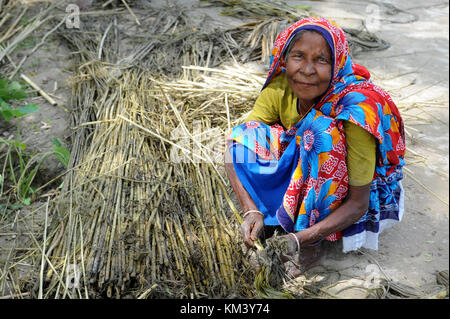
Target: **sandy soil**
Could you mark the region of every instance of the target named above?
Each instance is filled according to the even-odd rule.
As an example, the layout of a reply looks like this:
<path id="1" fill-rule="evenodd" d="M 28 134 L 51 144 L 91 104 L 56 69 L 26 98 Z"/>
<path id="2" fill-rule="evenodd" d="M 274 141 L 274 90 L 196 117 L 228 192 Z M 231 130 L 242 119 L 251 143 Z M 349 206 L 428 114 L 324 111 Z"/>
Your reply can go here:
<path id="1" fill-rule="evenodd" d="M 403 12 L 391 16 L 381 2 L 362 3 L 356 0 L 331 1 L 286 1 L 292 5 L 311 5 L 314 13 L 334 20 L 342 26 L 357 25 L 363 20 L 369 23 L 373 17 L 367 13 L 377 5 L 381 22 L 373 31 L 392 44 L 389 49 L 378 52 L 365 52 L 354 57 L 354 61 L 367 67 L 371 72 L 375 82 L 388 91 L 399 105 L 419 105 L 402 113 L 410 136 L 407 141 L 408 153 L 403 185 L 405 189 L 405 213 L 402 222 L 381 234 L 379 251 L 367 250 L 343 254 L 339 243 L 327 246 L 327 257 L 323 264 L 328 272 L 335 270 L 342 274 L 340 279 L 368 275 L 366 266 L 376 264 L 380 273 L 394 280 L 418 287 L 434 281 L 436 271 L 448 269 L 449 255 L 449 193 L 448 176 L 449 166 L 448 51 L 449 47 L 448 18 L 449 8 L 448 1 L 431 0 L 425 5 L 420 0 L 388 2 L 420 17 L 416 22 L 398 23 L 410 19 L 411 15 Z M 71 133 L 68 109 L 70 92 L 67 82 L 71 73 L 67 70 L 70 59 L 69 49 L 55 41 L 50 41 L 29 58 L 24 66 L 25 73 L 46 91 L 52 94 L 58 102 L 58 106 L 52 106 L 40 97 L 33 98 L 33 102 L 40 108 L 40 112 L 25 117 L 22 135 L 26 142 L 35 151 L 45 152 L 51 149 L 53 136 L 69 146 Z M 202 7 L 199 0 L 179 1 L 180 6 L 188 9 L 194 19 L 209 26 L 230 27 L 249 22 L 232 17 L 220 16 L 218 7 Z M 8 248 L 14 245 L 18 247 L 26 241 L 15 236 L 0 236 L 0 264 L 6 260 Z M 48 180 L 58 175 L 63 169 L 58 161 L 49 159 L 44 165 L 44 179 Z M 152 6 L 159 7 L 175 3 L 175 1 L 151 0 Z M 42 223 L 42 215 L 33 218 L 33 229 L 37 232 Z M 3 233 L 14 229 L 18 225 L 13 222 L 7 225 L 0 225 Z M 0 132 L 5 136 L 16 134 L 10 127 L 2 126 Z M 310 277 L 324 271 L 324 267 L 316 267 L 305 275 Z M 13 60 L 18 61 L 27 48 L 10 56 Z M 28 221 L 30 209 L 17 213 Z M 133 28 L 124 31 L 133 33 Z"/>

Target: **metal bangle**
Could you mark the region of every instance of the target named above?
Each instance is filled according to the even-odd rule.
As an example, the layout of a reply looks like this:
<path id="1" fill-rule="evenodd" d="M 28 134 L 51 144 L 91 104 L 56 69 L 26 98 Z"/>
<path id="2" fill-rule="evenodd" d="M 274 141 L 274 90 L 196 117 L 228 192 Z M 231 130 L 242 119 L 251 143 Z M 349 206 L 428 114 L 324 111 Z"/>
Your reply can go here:
<path id="1" fill-rule="evenodd" d="M 291 235 L 295 238 L 297 245 L 297 251 L 300 252 L 300 244 L 299 240 L 295 234 L 293 233 L 288 233 Z"/>
<path id="2" fill-rule="evenodd" d="M 245 214 L 244 212 L 243 219 L 249 214 L 253 212 L 254 212 L 258 213 L 264 217 L 264 214 L 261 212 L 257 210 L 251 210 L 247 211 Z"/>

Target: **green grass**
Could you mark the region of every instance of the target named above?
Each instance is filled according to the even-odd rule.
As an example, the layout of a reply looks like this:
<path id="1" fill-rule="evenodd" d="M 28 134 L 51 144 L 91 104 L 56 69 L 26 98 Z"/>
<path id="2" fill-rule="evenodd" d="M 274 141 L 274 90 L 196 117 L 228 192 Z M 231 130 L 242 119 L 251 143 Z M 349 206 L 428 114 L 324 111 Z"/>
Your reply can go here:
<path id="1" fill-rule="evenodd" d="M 70 153 L 61 143 L 58 139 L 53 138 L 53 150 L 44 154 L 40 153 L 29 153 L 27 150 L 27 145 L 21 141 L 21 125 L 20 118 L 26 115 L 39 111 L 38 107 L 33 104 L 27 104 L 17 107 L 11 105 L 11 102 L 16 102 L 24 99 L 28 97 L 21 83 L 0 78 L 0 119 L 10 122 L 12 119 L 16 119 L 17 135 L 17 139 L 6 139 L 0 138 L 0 147 L 2 147 L 2 152 L 0 158 L 0 172 L 0 214 L 4 218 L 11 209 L 16 209 L 25 205 L 30 205 L 37 188 L 33 187 L 33 182 L 43 162 L 50 156 L 54 156 L 67 168 L 70 157 Z M 51 120 L 46 119 L 44 123 L 51 123 Z M 6 152 L 3 151 L 6 146 Z M 13 199 L 11 194 L 14 194 Z"/>

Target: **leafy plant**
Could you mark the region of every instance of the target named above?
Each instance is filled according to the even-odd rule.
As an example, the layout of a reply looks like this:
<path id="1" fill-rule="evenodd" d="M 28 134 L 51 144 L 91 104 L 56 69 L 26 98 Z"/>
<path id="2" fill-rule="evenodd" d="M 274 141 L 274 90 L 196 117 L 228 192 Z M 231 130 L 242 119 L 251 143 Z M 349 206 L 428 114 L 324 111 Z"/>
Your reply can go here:
<path id="1" fill-rule="evenodd" d="M 42 154 L 41 153 L 30 155 L 24 152 L 26 145 L 20 142 L 0 139 L 0 142 L 4 142 L 8 144 L 9 148 L 6 154 L 5 165 L 8 169 L 9 173 L 9 177 L 14 186 L 17 198 L 22 204 L 29 205 L 31 202 L 32 196 L 36 191 L 32 184 L 42 163 L 50 156 L 55 155 L 65 167 L 67 167 L 70 159 L 70 152 L 60 143 L 58 139 L 54 138 L 53 141 L 53 151 Z M 13 157 L 17 157 L 18 164 L 15 168 Z M 0 182 L 0 196 L 3 186 Z"/>
<path id="2" fill-rule="evenodd" d="M 57 138 L 54 138 L 53 141 L 53 156 L 54 154 L 67 169 L 69 163 L 70 157 L 70 153 L 60 142 Z"/>
<path id="3" fill-rule="evenodd" d="M 0 79 L 0 113 L 4 119 L 8 122 L 14 117 L 19 118 L 27 114 L 33 113 L 39 110 L 35 104 L 27 104 L 18 108 L 14 108 L 7 103 L 13 100 L 24 100 L 27 96 L 23 88 L 19 83 L 15 81 L 11 81 L 7 79 Z"/>
<path id="4" fill-rule="evenodd" d="M 30 205 L 31 199 L 30 195 L 35 191 L 31 186 L 31 183 L 35 176 L 40 164 L 35 166 L 34 168 L 31 168 L 36 161 L 37 155 L 31 156 L 23 152 L 27 146 L 19 141 L 0 139 L 0 142 L 6 143 L 9 147 L 6 153 L 4 169 L 3 171 L 9 173 L 9 179 L 13 184 L 16 191 L 17 199 L 26 205 Z"/>
<path id="5" fill-rule="evenodd" d="M 30 171 L 28 171 L 34 161 L 28 159 L 28 157 L 23 151 L 28 146 L 20 141 L 20 124 L 18 121 L 17 125 L 18 135 L 17 140 L 10 140 L 0 139 L 0 144 L 4 143 L 9 146 L 8 150 L 5 154 L 5 160 L 3 168 L 2 175 L 5 176 L 6 167 L 9 172 L 9 178 L 16 186 L 17 196 L 20 201 L 27 205 L 30 203 L 31 199 L 29 196 L 33 190 L 31 183 L 35 176 L 39 165 L 38 165 Z M 13 118 L 19 118 L 25 115 L 35 112 L 39 110 L 35 104 L 27 104 L 17 108 L 13 107 L 8 103 L 12 100 L 22 100 L 28 97 L 23 88 L 18 82 L 7 79 L 0 79 L 0 113 L 4 120 L 8 122 Z M 13 155 L 12 150 L 17 155 L 19 167 L 14 167 Z M 5 182 L 3 176 L 0 185 L 0 197 L 3 193 Z M 20 173 L 16 179 L 17 170 Z"/>
<path id="6" fill-rule="evenodd" d="M 17 121 L 17 140 L 7 140 L 0 138 L 0 144 L 6 144 L 8 148 L 6 152 L 0 155 L 0 159 L 4 158 L 3 168 L 0 172 L 0 198 L 4 193 L 4 188 L 6 185 L 6 175 L 12 184 L 10 189 L 6 192 L 15 191 L 15 196 L 19 203 L 4 204 L 0 205 L 0 212 L 4 216 L 7 209 L 13 209 L 22 205 L 30 205 L 32 196 L 36 191 L 32 184 L 42 163 L 50 156 L 54 156 L 60 160 L 63 165 L 67 168 L 70 157 L 70 153 L 61 143 L 58 139 L 53 138 L 53 150 L 44 154 L 30 154 L 25 151 L 27 145 L 21 142 L 20 131 L 20 121 Z M 26 99 L 27 95 L 20 83 L 6 79 L 0 79 L 0 115 L 8 122 L 13 118 L 19 118 L 25 115 L 35 112 L 39 110 L 35 104 L 27 104 L 17 108 L 12 107 L 9 103 L 12 100 L 21 100 Z"/>

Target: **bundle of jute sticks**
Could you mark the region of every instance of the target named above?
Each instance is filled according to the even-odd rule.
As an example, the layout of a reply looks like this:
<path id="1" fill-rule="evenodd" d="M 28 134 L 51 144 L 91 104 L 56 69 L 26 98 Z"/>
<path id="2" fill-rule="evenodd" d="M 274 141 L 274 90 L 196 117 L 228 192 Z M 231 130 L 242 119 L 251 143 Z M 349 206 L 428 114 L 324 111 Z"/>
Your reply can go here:
<path id="1" fill-rule="evenodd" d="M 174 163 L 170 157 L 178 147 L 170 139 L 170 131 L 190 122 L 179 113 L 190 114 L 195 110 L 186 105 L 186 110 L 181 111 L 164 99 L 164 95 L 150 75 L 134 71 L 123 72 L 119 83 L 114 83 L 112 88 L 97 87 L 93 81 L 79 82 L 79 92 L 90 92 L 79 100 L 81 105 L 90 105 L 96 121 L 81 122 L 78 131 L 87 138 L 79 140 L 72 151 L 74 168 L 66 179 L 66 201 L 56 207 L 62 213 L 60 226 L 70 230 L 61 238 L 55 238 L 55 249 L 52 255 L 57 269 L 49 269 L 47 276 L 52 276 L 56 285 L 61 283 L 55 275 L 58 270 L 63 273 L 68 264 L 80 265 L 83 290 L 87 293 L 89 284 L 95 284 L 100 291 L 105 287 L 108 296 L 119 295 L 135 281 L 139 282 L 138 287 L 152 287 L 155 283 L 161 288 L 154 290 L 164 295 L 177 297 L 194 295 L 198 297 L 216 290 L 221 294 L 229 292 L 236 282 L 237 270 L 245 269 L 245 265 L 233 265 L 234 262 L 242 262 L 233 224 L 233 218 L 223 201 L 223 178 L 201 153 L 194 153 L 201 159 L 188 163 Z M 91 65 L 88 70 L 98 74 L 105 71 L 101 65 Z M 181 123 L 175 114 L 180 115 Z"/>

